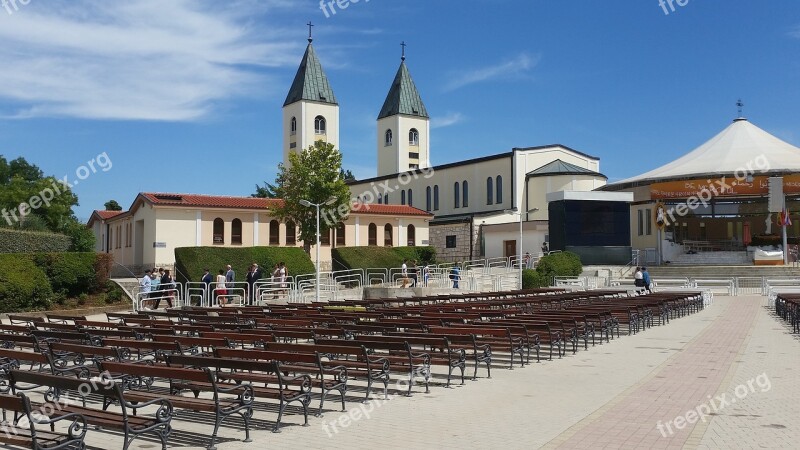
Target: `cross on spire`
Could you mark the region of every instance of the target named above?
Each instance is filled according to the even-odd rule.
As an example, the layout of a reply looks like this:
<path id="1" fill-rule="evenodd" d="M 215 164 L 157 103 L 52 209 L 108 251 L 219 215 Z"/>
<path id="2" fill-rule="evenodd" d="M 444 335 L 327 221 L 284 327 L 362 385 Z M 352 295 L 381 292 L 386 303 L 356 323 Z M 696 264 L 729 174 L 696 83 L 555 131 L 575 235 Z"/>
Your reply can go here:
<path id="1" fill-rule="evenodd" d="M 743 116 L 743 110 L 744 104 L 740 98 L 737 102 L 736 105 L 738 109 L 738 118 L 742 118 Z"/>
<path id="2" fill-rule="evenodd" d="M 405 61 L 405 49 L 407 45 L 403 40 L 400 45 L 401 45 L 402 49 L 402 53 L 401 60 L 404 61 Z"/>
<path id="3" fill-rule="evenodd" d="M 307 25 L 309 28 L 308 42 L 310 43 L 313 41 L 312 34 L 312 27 L 314 26 L 310 20 L 307 24 Z"/>

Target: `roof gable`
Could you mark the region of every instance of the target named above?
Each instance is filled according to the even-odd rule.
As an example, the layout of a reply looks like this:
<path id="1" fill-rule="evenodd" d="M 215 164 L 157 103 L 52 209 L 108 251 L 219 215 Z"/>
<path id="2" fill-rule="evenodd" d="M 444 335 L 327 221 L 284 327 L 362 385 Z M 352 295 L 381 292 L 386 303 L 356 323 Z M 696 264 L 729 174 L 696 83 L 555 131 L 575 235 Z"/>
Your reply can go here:
<path id="1" fill-rule="evenodd" d="M 549 176 L 560 175 L 589 175 L 605 177 L 606 176 L 594 171 L 557 159 L 528 173 L 527 177 Z"/>

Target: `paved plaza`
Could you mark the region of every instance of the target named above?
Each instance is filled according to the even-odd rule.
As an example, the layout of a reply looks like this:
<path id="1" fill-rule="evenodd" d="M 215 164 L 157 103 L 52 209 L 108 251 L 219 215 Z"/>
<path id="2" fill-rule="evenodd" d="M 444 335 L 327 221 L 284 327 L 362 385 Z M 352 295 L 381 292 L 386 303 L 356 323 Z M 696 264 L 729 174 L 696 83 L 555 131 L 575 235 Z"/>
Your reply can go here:
<path id="1" fill-rule="evenodd" d="M 337 411 L 335 398 L 330 397 L 323 417 L 310 417 L 310 427 L 302 427 L 302 416 L 294 414 L 284 418 L 285 426 L 280 433 L 269 432 L 267 420 L 275 420 L 272 411 L 256 410 L 252 443 L 243 443 L 244 433 L 240 427 L 221 427 L 219 450 L 274 448 L 479 448 L 692 448 L 797 448 L 800 444 L 800 429 L 795 425 L 800 412 L 800 340 L 765 307 L 764 297 L 715 297 L 714 304 L 702 311 L 631 336 L 625 336 L 564 357 L 510 370 L 501 361 L 493 365 L 492 378 L 487 380 L 485 368 L 478 371 L 479 379 L 447 389 L 437 383 L 427 395 L 422 386 L 414 386 L 415 396 L 391 395 L 387 402 L 379 395 L 365 405 L 349 400 L 345 414 Z M 211 425 L 197 413 L 179 412 L 170 445 L 201 449 Z M 93 448 L 114 448 L 105 433 L 88 433 L 87 442 Z M 133 448 L 152 449 L 161 445 L 148 438 L 135 440 Z M 353 400 L 360 392 L 348 392 Z"/>

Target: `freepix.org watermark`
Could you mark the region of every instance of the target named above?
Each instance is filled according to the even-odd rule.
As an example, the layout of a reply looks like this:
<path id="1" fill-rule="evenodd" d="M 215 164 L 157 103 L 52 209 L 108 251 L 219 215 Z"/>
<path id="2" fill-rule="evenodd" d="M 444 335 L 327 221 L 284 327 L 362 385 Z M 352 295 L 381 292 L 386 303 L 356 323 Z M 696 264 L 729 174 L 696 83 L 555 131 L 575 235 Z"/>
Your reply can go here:
<path id="1" fill-rule="evenodd" d="M 412 171 L 399 173 L 395 180 L 389 179 L 385 180 L 379 183 L 371 182 L 369 188 L 357 196 L 353 196 L 349 203 L 345 203 L 336 208 L 321 209 L 321 218 L 329 228 L 333 228 L 353 211 L 369 211 L 372 203 L 402 189 L 408 185 L 413 181 L 421 177 L 427 179 L 431 178 L 434 174 L 434 168 L 423 168 Z"/>
<path id="2" fill-rule="evenodd" d="M 76 168 L 74 177 L 71 182 L 69 176 L 65 175 L 60 179 L 55 179 L 51 185 L 43 189 L 29 198 L 27 202 L 20 203 L 17 207 L 10 210 L 4 208 L 0 213 L 8 225 L 11 226 L 18 222 L 23 221 L 25 217 L 33 211 L 43 207 L 49 207 L 51 202 L 66 189 L 70 189 L 99 171 L 107 172 L 112 168 L 113 164 L 106 151 L 89 160 L 87 163 Z"/>
<path id="3" fill-rule="evenodd" d="M 748 178 L 752 177 L 756 172 L 767 173 L 770 169 L 770 163 L 764 155 L 759 155 L 744 166 L 735 171 L 733 179 L 724 176 L 715 180 L 708 179 L 705 185 L 704 185 L 692 195 L 688 197 L 685 203 L 681 203 L 671 207 L 666 211 L 658 211 L 657 222 L 662 223 L 665 227 L 676 222 L 676 217 L 683 217 L 700 206 L 704 207 L 708 207 L 711 200 L 715 197 L 730 191 L 734 185 L 748 182 Z"/>
<path id="4" fill-rule="evenodd" d="M 684 7 L 688 4 L 690 0 L 658 0 L 659 5 L 663 10 L 665 15 L 668 15 L 673 12 L 676 12 L 676 5 L 679 7 Z"/>
<path id="5" fill-rule="evenodd" d="M 674 434 L 677 430 L 681 430 L 688 425 L 695 424 L 698 420 L 705 423 L 709 415 L 717 413 L 727 407 L 746 397 L 750 394 L 756 392 L 756 386 L 762 393 L 771 390 L 771 383 L 766 373 L 763 373 L 735 387 L 732 395 L 725 393 L 712 398 L 712 395 L 707 396 L 708 402 L 700 405 L 675 418 L 664 423 L 660 421 L 656 424 L 656 428 L 665 438 Z"/>
<path id="6" fill-rule="evenodd" d="M 0 4 L 6 11 L 9 15 L 13 15 L 15 12 L 19 11 L 20 7 L 24 7 L 30 4 L 32 0 L 0 0 Z"/>
<path id="7" fill-rule="evenodd" d="M 320 0 L 320 5 L 319 7 L 327 19 L 332 16 L 337 14 L 337 9 L 342 10 L 346 10 L 349 6 L 361 3 L 367 3 L 371 0 Z"/>

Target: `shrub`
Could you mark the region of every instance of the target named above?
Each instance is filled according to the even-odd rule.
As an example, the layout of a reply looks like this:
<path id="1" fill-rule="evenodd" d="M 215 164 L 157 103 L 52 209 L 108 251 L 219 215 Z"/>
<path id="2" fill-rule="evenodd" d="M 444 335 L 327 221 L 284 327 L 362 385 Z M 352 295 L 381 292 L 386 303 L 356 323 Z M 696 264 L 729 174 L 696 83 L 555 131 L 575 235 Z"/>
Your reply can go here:
<path id="1" fill-rule="evenodd" d="M 109 280 L 110 281 L 106 281 L 106 297 L 105 299 L 106 303 L 114 303 L 122 301 L 125 296 L 124 291 L 115 283 Z"/>
<path id="2" fill-rule="evenodd" d="M 236 248 L 204 247 L 188 247 L 175 249 L 176 269 L 175 279 L 180 282 L 193 281 L 200 281 L 204 268 L 209 268 L 214 276 L 229 263 L 237 274 L 237 281 L 244 281 L 247 270 L 251 263 L 256 262 L 264 272 L 264 276 L 268 276 L 275 264 L 282 261 L 286 264 L 289 275 L 294 276 L 301 274 L 313 273 L 315 269 L 314 264 L 301 248 L 291 247 L 258 247 Z"/>
<path id="3" fill-rule="evenodd" d="M 0 228 L 0 253 L 26 253 L 49 252 L 66 252 L 70 247 L 72 242 L 69 236 L 47 232 L 22 231 Z"/>
<path id="4" fill-rule="evenodd" d="M 583 270 L 580 258 L 577 254 L 570 252 L 558 252 L 542 257 L 537 264 L 536 271 L 543 279 L 547 281 L 546 286 L 549 285 L 553 278 L 557 276 L 567 276 L 572 277 L 579 276 Z M 523 275 L 523 284 L 524 282 L 524 273 Z"/>
<path id="5" fill-rule="evenodd" d="M 374 268 L 393 268 L 400 267 L 404 259 L 411 260 L 416 260 L 420 263 L 426 262 L 435 263 L 436 253 L 434 247 L 385 247 L 369 246 L 367 247 L 339 247 L 332 249 L 333 269 L 340 270 Z"/>
<path id="6" fill-rule="evenodd" d="M 97 258 L 95 253 L 46 253 L 32 255 L 35 263 L 45 271 L 53 291 L 72 297 L 97 291 L 98 287 L 103 285 L 97 283 L 95 267 Z"/>
<path id="7" fill-rule="evenodd" d="M 528 289 L 546 287 L 550 285 L 549 279 L 535 270 L 531 269 L 523 269 L 523 289 Z"/>
<path id="8" fill-rule="evenodd" d="M 38 267 L 31 258 L 27 258 L 16 255 L 0 254 L 0 267 L 4 268 L 0 273 L 0 312 L 15 312 L 31 310 L 42 310 L 47 308 L 53 295 L 48 279 L 43 270 Z"/>

